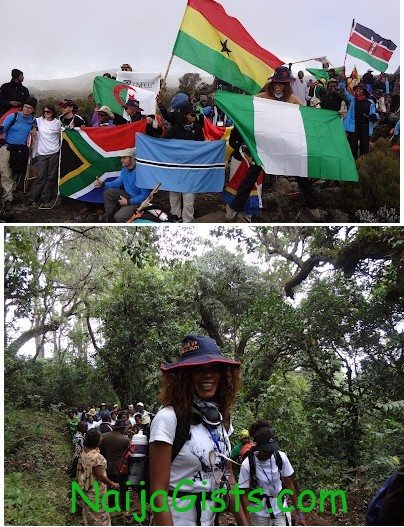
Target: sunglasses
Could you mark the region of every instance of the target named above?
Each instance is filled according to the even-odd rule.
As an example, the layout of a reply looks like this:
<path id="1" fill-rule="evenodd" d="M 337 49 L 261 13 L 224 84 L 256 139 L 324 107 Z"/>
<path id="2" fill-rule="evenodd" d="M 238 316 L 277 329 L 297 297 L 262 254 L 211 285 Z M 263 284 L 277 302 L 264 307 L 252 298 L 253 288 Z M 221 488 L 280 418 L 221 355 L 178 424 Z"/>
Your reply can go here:
<path id="1" fill-rule="evenodd" d="M 43 110 L 43 113 L 52 113 L 52 111 L 50 110 Z"/>

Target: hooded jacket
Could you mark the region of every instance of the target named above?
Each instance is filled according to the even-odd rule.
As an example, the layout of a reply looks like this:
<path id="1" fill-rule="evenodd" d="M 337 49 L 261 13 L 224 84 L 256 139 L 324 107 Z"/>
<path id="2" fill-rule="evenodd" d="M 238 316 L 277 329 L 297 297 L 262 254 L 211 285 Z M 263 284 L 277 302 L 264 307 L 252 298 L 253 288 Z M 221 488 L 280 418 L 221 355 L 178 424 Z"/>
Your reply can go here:
<path id="1" fill-rule="evenodd" d="M 354 96 L 346 90 L 345 82 L 341 80 L 339 87 L 344 90 L 345 96 L 348 101 L 348 109 L 343 121 L 345 131 L 350 132 L 356 132 L 355 115 L 355 108 L 356 100 Z M 369 116 L 374 115 L 379 119 L 379 115 L 376 111 L 376 107 L 374 101 L 368 97 L 367 101 L 369 102 Z M 373 122 L 369 121 L 369 138 L 373 133 Z"/>

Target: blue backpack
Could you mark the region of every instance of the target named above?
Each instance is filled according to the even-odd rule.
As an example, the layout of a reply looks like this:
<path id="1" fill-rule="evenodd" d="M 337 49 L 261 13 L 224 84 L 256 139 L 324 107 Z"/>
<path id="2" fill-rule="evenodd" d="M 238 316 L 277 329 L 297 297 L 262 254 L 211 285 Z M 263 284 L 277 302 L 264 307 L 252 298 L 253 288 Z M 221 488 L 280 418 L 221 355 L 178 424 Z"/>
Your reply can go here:
<path id="1" fill-rule="evenodd" d="M 365 525 L 370 526 L 377 526 L 382 525 L 380 518 L 381 513 L 383 509 L 384 499 L 390 486 L 395 479 L 397 474 L 393 474 L 393 475 L 389 477 L 377 491 L 376 494 L 369 504 L 366 514 Z"/>

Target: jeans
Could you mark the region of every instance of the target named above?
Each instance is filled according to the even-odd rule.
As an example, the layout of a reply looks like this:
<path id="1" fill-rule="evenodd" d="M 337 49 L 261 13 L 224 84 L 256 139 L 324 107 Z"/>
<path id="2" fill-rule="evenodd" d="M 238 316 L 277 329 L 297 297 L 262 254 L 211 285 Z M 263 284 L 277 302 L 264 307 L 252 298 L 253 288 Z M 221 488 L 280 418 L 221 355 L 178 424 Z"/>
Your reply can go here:
<path id="1" fill-rule="evenodd" d="M 133 205 L 120 206 L 118 202 L 121 195 L 129 200 L 130 198 L 129 194 L 122 189 L 110 188 L 105 190 L 103 194 L 106 218 L 107 222 L 123 223 L 130 219 L 135 212 L 138 206 L 137 204 Z"/>

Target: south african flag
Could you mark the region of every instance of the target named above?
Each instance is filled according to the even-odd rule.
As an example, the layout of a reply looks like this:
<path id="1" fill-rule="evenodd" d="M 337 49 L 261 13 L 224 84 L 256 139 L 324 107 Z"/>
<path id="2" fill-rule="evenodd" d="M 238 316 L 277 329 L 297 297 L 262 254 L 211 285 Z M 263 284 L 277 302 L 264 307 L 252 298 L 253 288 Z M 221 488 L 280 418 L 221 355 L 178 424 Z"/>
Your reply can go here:
<path id="1" fill-rule="evenodd" d="M 78 130 L 74 129 L 64 131 L 62 137 L 59 186 L 61 195 L 71 198 L 88 202 L 103 203 L 103 189 L 94 188 L 94 182 L 98 177 L 102 180 L 113 180 L 118 176 L 122 167 L 120 160 L 122 151 L 135 145 L 135 133 L 140 132 L 144 133 L 146 129 L 146 119 L 135 123 L 116 126 L 96 127 L 97 128 L 85 127 Z"/>

